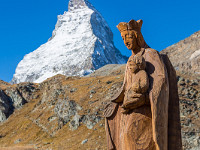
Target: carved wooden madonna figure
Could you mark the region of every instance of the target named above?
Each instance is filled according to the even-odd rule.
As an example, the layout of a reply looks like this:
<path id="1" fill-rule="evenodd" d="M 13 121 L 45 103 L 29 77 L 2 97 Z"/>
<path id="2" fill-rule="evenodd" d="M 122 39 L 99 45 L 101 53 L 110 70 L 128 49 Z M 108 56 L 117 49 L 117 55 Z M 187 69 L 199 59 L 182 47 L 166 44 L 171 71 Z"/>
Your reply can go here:
<path id="1" fill-rule="evenodd" d="M 142 20 L 136 21 L 132 19 L 129 23 L 121 22 L 117 27 L 119 30 L 126 46 L 132 53 L 127 63 L 123 85 L 116 95 L 112 99 L 111 101 L 105 108 L 104 114 L 106 118 L 106 123 L 107 145 L 109 150 L 178 150 L 182 149 L 179 109 L 179 102 L 176 78 L 176 74 L 175 71 L 166 55 L 161 55 L 155 50 L 150 48 L 145 42 L 141 33 Z"/>

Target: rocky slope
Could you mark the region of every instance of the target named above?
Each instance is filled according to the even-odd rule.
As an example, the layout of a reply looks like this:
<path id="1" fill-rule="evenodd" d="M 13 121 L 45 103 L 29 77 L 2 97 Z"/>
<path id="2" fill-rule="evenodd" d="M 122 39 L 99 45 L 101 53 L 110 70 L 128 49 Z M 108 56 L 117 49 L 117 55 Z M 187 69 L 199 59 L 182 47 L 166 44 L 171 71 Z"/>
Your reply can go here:
<path id="1" fill-rule="evenodd" d="M 182 137 L 183 145 L 184 149 L 191 150 L 196 150 L 200 149 L 200 119 L 199 121 L 200 113 L 200 76 L 196 77 L 195 77 L 184 75 L 179 74 L 178 79 L 179 94 L 180 102 L 180 107 L 181 111 L 180 115 L 181 117 L 182 133 Z"/>
<path id="2" fill-rule="evenodd" d="M 183 74 L 195 75 L 199 75 L 200 77 L 200 31 L 197 32 L 193 34 L 189 37 L 171 46 L 170 46 L 160 52 L 168 55 L 175 69 Z"/>
<path id="3" fill-rule="evenodd" d="M 86 0 L 70 0 L 68 6 L 68 11 L 63 14 L 58 16 L 57 24 L 56 25 L 51 38 L 44 44 L 34 51 L 24 56 L 24 57 L 18 65 L 12 80 L 12 83 L 29 82 L 33 82 L 38 83 L 44 81 L 44 80 L 57 74 L 61 74 L 69 76 L 81 76 L 86 75 L 103 66 L 107 64 L 121 64 L 126 63 L 127 58 L 121 55 L 118 49 L 115 48 L 113 41 L 113 34 L 108 25 L 104 19 L 98 11 Z"/>
<path id="4" fill-rule="evenodd" d="M 1 81 L 0 87 L 2 92 L 6 93 L 6 91 L 18 91 L 21 98 L 27 102 L 24 106 L 15 109 L 7 120 L 0 124 L 0 147 L 5 147 L 28 146 L 37 149 L 70 149 L 68 150 L 80 149 L 84 150 L 89 149 L 93 150 L 98 149 L 106 149 L 106 144 L 104 126 L 104 119 L 102 116 L 103 107 L 121 86 L 123 81 L 124 71 L 125 65 L 107 65 L 87 77 L 67 77 L 62 75 L 58 75 L 46 80 L 40 84 L 26 83 L 22 83 L 15 85 L 11 85 Z M 200 124 L 199 120 L 200 96 L 200 86 L 199 84 L 200 78 L 194 78 L 186 75 L 178 74 L 178 80 L 181 114 L 182 132 L 183 146 L 185 150 L 195 150 L 200 148 L 199 129 Z M 21 102 L 20 98 L 11 97 L 9 98 L 13 101 Z M 109 70 L 109 75 L 105 75 L 106 70 Z"/>
<path id="5" fill-rule="evenodd" d="M 102 116 L 102 111 L 104 106 L 117 89 L 122 85 L 123 75 L 100 77 L 66 77 L 62 75 L 58 75 L 47 80 L 40 84 L 23 83 L 16 85 L 0 86 L 3 92 L 7 90 L 7 89 L 14 88 L 20 92 L 22 97 L 28 101 L 23 107 L 23 109 L 16 109 L 12 115 L 7 120 L 0 124 L 0 147 L 17 146 L 31 146 L 38 149 L 67 149 L 71 150 L 78 149 L 106 149 L 104 125 L 104 119 Z"/>

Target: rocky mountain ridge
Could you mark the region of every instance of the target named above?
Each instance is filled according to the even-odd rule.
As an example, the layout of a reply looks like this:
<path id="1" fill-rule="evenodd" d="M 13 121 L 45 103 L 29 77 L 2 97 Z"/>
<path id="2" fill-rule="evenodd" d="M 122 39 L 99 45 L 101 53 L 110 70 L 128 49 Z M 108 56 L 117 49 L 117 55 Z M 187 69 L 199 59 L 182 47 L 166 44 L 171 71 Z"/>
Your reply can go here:
<path id="1" fill-rule="evenodd" d="M 167 54 L 173 65 L 175 69 L 183 74 L 186 74 L 196 76 L 200 76 L 200 31 L 198 31 L 187 38 L 173 45 L 168 47 L 160 52 L 160 53 L 165 54 Z"/>

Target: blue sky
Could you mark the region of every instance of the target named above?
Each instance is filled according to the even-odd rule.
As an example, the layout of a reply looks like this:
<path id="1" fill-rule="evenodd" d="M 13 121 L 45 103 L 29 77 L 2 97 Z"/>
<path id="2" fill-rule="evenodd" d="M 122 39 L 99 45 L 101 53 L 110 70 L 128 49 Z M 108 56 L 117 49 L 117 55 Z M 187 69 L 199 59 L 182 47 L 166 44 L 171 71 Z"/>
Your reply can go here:
<path id="1" fill-rule="evenodd" d="M 130 53 L 124 45 L 119 32 L 115 26 L 120 22 L 127 22 L 132 19 L 136 20 L 141 19 L 143 20 L 143 24 L 142 31 L 145 39 L 149 46 L 159 51 L 189 36 L 200 29 L 200 0 L 136 0 L 138 1 L 130 0 L 89 0 L 102 15 L 104 17 L 114 34 L 114 42 L 116 47 L 125 55 L 130 56 Z M 45 43 L 51 36 L 57 20 L 57 15 L 61 14 L 68 9 L 68 0 L 15 0 L 0 0 L 0 50 L 1 54 L 0 61 L 0 79 L 8 82 L 11 80 L 19 61 L 23 59 L 24 55 L 38 48 L 40 45 Z"/>

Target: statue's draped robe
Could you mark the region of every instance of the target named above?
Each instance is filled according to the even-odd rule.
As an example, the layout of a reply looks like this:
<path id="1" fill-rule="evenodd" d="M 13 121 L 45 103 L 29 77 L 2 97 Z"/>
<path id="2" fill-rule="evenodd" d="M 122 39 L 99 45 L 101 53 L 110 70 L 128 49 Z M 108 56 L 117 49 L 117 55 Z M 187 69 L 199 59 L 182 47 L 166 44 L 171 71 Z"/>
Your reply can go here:
<path id="1" fill-rule="evenodd" d="M 122 109 L 121 107 L 122 103 L 110 103 L 108 110 L 112 108 L 112 112 L 110 116 L 106 118 L 106 131 L 107 137 L 108 149 L 125 150 L 152 150 L 181 150 L 180 118 L 179 115 L 178 94 L 176 82 L 176 76 L 169 60 L 163 55 L 163 60 L 157 51 L 150 48 L 146 49 L 141 49 L 141 52 L 136 55 L 143 55 L 146 62 L 146 71 L 148 75 L 150 84 L 148 92 L 149 98 L 149 106 L 148 104 L 135 109 L 131 113 L 125 114 L 121 113 Z M 129 71 L 126 69 L 125 73 L 124 82 L 122 87 L 118 93 L 116 94 L 114 99 L 118 99 L 122 101 L 124 96 L 129 75 Z M 169 125 L 167 124 L 169 119 Z M 174 82 L 172 84 L 169 82 Z M 170 115 L 168 119 L 168 114 Z M 174 109 L 176 110 L 169 110 Z"/>

